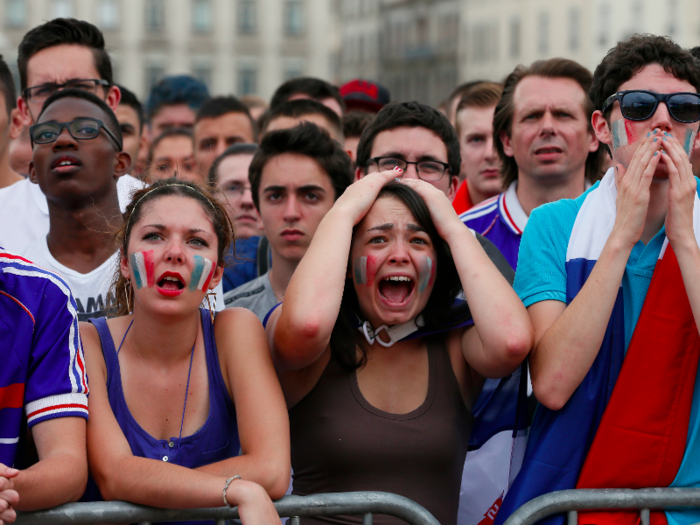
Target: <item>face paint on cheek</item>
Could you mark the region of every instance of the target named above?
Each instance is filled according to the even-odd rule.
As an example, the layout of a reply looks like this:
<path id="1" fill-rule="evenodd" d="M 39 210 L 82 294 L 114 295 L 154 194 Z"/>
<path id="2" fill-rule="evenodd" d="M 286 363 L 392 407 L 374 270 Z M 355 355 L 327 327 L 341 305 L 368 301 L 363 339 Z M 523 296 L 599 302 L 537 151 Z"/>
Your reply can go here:
<path id="1" fill-rule="evenodd" d="M 620 147 L 627 146 L 630 142 L 628 135 L 626 119 L 620 119 L 613 122 L 612 125 L 613 149 L 616 150 Z"/>
<path id="2" fill-rule="evenodd" d="M 375 279 L 376 273 L 376 257 L 372 256 L 362 256 L 355 259 L 353 265 L 355 280 L 356 284 L 372 285 Z"/>
<path id="3" fill-rule="evenodd" d="M 133 276 L 137 289 L 139 289 L 145 286 L 151 287 L 155 286 L 154 261 L 154 253 L 152 249 L 148 251 L 138 252 L 131 255 L 130 260 Z"/>
<path id="4" fill-rule="evenodd" d="M 194 266 L 189 285 L 189 290 L 194 291 L 198 290 L 207 291 L 210 282 L 216 267 L 211 260 L 195 254 L 194 259 Z"/>
<path id="5" fill-rule="evenodd" d="M 688 129 L 686 131 L 684 143 L 683 147 L 689 157 L 691 156 L 694 145 L 696 135 L 696 131 Z"/>
<path id="6" fill-rule="evenodd" d="M 426 257 L 424 261 L 420 264 L 419 273 L 419 291 L 422 292 L 430 283 L 430 285 L 434 284 L 435 272 L 435 265 L 430 257 Z"/>

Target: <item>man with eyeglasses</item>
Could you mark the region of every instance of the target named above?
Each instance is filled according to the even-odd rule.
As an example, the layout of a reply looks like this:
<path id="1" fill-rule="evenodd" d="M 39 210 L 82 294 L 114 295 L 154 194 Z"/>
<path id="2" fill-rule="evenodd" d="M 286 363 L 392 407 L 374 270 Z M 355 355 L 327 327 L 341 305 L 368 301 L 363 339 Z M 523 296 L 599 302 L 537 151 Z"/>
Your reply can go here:
<path id="1" fill-rule="evenodd" d="M 25 35 L 19 47 L 18 57 L 21 91 L 17 104 L 26 126 L 31 125 L 41 110 L 43 104 L 51 93 L 70 87 L 84 90 L 101 98 L 114 112 L 120 101 L 120 90 L 113 84 L 111 62 L 106 50 L 103 36 L 97 27 L 85 21 L 57 18 L 34 28 Z M 38 187 L 27 179 L 0 190 L 0 246 L 21 253 L 31 242 L 47 233 L 49 226 L 49 214 L 46 198 Z M 119 179 L 117 188 L 121 210 L 125 209 L 134 190 L 142 187 L 143 183 L 129 174 Z M 13 143 L 13 155 L 20 155 L 22 148 L 29 148 L 31 144 L 27 141 L 19 145 Z"/>
<path id="2" fill-rule="evenodd" d="M 564 200 L 534 209 L 523 236 L 515 284 L 535 326 L 536 342 L 529 358 L 534 392 L 541 405 L 535 414 L 523 466 L 508 493 L 495 522 L 499 525 L 521 504 L 544 493 L 562 489 L 585 488 L 697 487 L 696 465 L 700 452 L 698 439 L 700 391 L 696 385 L 700 347 L 698 328 L 700 317 L 700 191 L 688 157 L 700 144 L 697 133 L 700 122 L 700 72 L 693 57 L 669 38 L 650 35 L 636 35 L 612 48 L 596 69 L 590 94 L 596 108 L 591 121 L 599 140 L 610 150 L 614 165 L 599 183 L 575 200 Z M 637 523 L 637 513 L 615 517 L 598 512 L 579 514 L 579 524 Z M 699 511 L 667 511 L 668 523 L 687 524 L 700 520 Z"/>
<path id="3" fill-rule="evenodd" d="M 518 253 L 522 234 L 532 210 L 541 205 L 561 199 L 576 198 L 602 176 L 601 160 L 603 153 L 590 122 L 594 108 L 587 94 L 593 80 L 591 73 L 578 63 L 562 58 L 538 61 L 528 67 L 518 66 L 506 79 L 501 97 L 494 111 L 493 134 L 494 144 L 501 166 L 503 193 L 486 200 L 466 211 L 460 217 L 467 226 L 488 238 L 499 248 L 515 270 L 518 263 Z"/>
<path id="4" fill-rule="evenodd" d="M 43 267 L 60 275 L 66 280 L 75 298 L 78 320 L 107 315 L 113 302 L 110 288 L 113 274 L 118 262 L 118 254 L 113 233 L 119 229 L 122 219 L 117 194 L 117 179 L 129 171 L 131 162 L 128 154 L 122 151 L 122 136 L 117 117 L 101 98 L 84 90 L 69 89 L 56 92 L 46 100 L 43 111 L 37 115 L 37 122 L 29 129 L 34 151 L 29 175 L 33 183 L 38 184 L 48 201 L 50 224 L 48 234 L 37 239 L 26 248 L 21 255 Z"/>
<path id="5" fill-rule="evenodd" d="M 226 200 L 226 207 L 235 229 L 235 243 L 226 259 L 227 263 L 222 281 L 224 293 L 229 291 L 258 277 L 257 252 L 261 236 L 265 234 L 260 217 L 254 203 L 248 175 L 249 166 L 259 145 L 251 143 L 238 143 L 230 146 L 215 160 L 210 169 L 208 177 L 209 185 L 217 188 Z M 260 255 L 266 260 L 268 256 L 266 249 Z"/>

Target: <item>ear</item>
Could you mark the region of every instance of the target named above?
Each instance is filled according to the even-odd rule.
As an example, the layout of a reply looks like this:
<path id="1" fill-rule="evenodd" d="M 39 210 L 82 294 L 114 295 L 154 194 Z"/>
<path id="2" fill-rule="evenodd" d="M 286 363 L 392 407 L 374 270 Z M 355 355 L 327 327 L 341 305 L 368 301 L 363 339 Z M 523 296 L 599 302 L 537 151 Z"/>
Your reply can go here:
<path id="1" fill-rule="evenodd" d="M 36 171 L 34 165 L 33 160 L 31 160 L 29 165 L 28 172 L 28 177 L 31 182 L 35 184 L 38 184 L 38 180 L 36 176 Z"/>
<path id="2" fill-rule="evenodd" d="M 591 122 L 594 132 L 599 142 L 601 142 L 607 145 L 612 149 L 612 143 L 613 143 L 611 131 L 607 121 L 600 110 L 596 110 L 592 115 Z"/>
<path id="3" fill-rule="evenodd" d="M 131 157 L 127 152 L 122 151 L 115 154 L 115 161 L 116 159 L 114 171 L 115 178 L 118 178 L 128 173 L 131 169 L 132 162 Z"/>
<path id="4" fill-rule="evenodd" d="M 17 102 L 17 109 L 19 110 L 20 116 L 23 121 L 23 124 L 28 126 L 31 125 L 33 120 L 26 102 L 22 97 L 18 97 Z"/>
<path id="5" fill-rule="evenodd" d="M 209 288 L 208 292 L 211 292 L 219 284 L 223 277 L 224 271 L 224 267 L 217 265 L 211 280 L 209 284 Z"/>
<path id="6" fill-rule="evenodd" d="M 131 279 L 131 275 L 130 268 L 128 264 L 128 259 L 126 255 L 124 254 L 123 253 L 120 259 L 120 270 L 125 279 Z"/>
<path id="7" fill-rule="evenodd" d="M 499 134 L 499 138 L 503 146 L 504 154 L 509 157 L 514 157 L 514 150 L 511 139 L 510 135 L 505 130 L 501 130 Z"/>
<path id="8" fill-rule="evenodd" d="M 121 99 L 121 92 L 118 87 L 113 85 L 109 89 L 106 96 L 105 101 L 110 108 L 111 108 L 115 113 Z"/>
<path id="9" fill-rule="evenodd" d="M 14 140 L 18 138 L 21 134 L 24 127 L 24 118 L 19 108 L 14 108 L 10 114 L 10 118 L 9 139 Z"/>
<path id="10" fill-rule="evenodd" d="M 452 176 L 451 174 L 450 179 L 450 185 L 447 194 L 448 199 L 449 199 L 451 203 L 454 199 L 457 189 L 459 182 L 459 177 L 457 176 Z"/>
<path id="11" fill-rule="evenodd" d="M 361 169 L 363 168 L 357 167 L 355 171 L 355 181 L 358 181 L 363 178 L 364 174 L 363 171 L 365 170 Z"/>

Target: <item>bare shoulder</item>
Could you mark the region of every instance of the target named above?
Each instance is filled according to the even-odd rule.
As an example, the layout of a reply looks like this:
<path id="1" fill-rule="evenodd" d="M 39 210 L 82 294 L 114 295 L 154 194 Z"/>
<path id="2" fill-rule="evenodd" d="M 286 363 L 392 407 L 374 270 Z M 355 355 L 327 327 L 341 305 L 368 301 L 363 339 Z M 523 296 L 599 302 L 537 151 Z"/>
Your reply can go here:
<path id="1" fill-rule="evenodd" d="M 86 363 L 90 376 L 94 376 L 97 372 L 106 377 L 106 368 L 100 338 L 96 328 L 92 323 L 86 322 L 80 322 L 79 327 Z"/>

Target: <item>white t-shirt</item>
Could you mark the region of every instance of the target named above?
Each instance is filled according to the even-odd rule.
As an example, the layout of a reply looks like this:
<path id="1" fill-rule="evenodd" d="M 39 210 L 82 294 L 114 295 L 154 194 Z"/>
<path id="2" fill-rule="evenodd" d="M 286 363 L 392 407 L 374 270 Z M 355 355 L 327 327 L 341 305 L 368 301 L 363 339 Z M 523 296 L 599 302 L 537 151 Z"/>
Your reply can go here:
<path id="1" fill-rule="evenodd" d="M 23 253 L 32 242 L 47 235 L 49 230 L 49 214 L 47 201 L 39 186 L 26 179 L 0 189 L 0 247 L 16 253 Z M 144 187 L 145 183 L 130 175 L 124 175 L 118 179 L 117 186 L 120 209 L 124 212 L 131 199 L 133 192 Z"/>
<path id="2" fill-rule="evenodd" d="M 49 251 L 46 238 L 44 235 L 30 244 L 21 254 L 25 258 L 48 270 L 58 273 L 68 283 L 76 302 L 79 321 L 84 321 L 90 318 L 106 316 L 105 310 L 114 304 L 114 297 L 110 292 L 110 287 L 119 262 L 118 251 L 96 269 L 86 274 L 82 274 L 59 263 Z"/>

